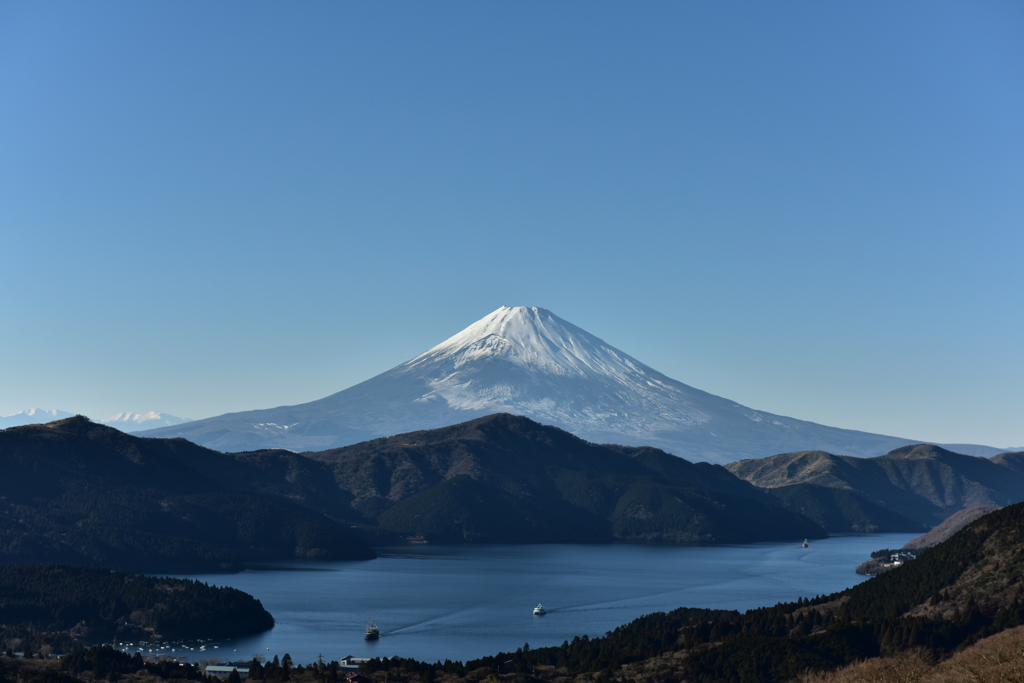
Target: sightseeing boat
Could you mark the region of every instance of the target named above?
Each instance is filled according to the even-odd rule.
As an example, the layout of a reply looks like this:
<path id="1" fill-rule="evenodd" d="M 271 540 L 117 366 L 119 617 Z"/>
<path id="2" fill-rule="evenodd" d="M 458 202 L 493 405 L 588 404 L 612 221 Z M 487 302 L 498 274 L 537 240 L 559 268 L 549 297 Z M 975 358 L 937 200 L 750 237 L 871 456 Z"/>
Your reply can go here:
<path id="1" fill-rule="evenodd" d="M 370 620 L 368 623 L 364 636 L 365 640 L 375 640 L 379 638 L 380 634 L 379 630 L 374 621 Z"/>

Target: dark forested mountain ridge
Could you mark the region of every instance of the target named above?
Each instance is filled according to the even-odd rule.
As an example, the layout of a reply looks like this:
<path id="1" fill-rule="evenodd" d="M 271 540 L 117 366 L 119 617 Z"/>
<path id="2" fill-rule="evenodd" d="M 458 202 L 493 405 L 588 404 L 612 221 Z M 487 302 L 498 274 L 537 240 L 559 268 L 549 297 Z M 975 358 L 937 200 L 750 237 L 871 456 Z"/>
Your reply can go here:
<path id="1" fill-rule="evenodd" d="M 236 568 L 238 562 L 288 557 L 370 557 L 370 550 L 354 533 L 379 543 L 407 539 L 454 543 L 493 542 L 515 543 L 566 542 L 712 543 L 823 537 L 823 526 L 837 532 L 919 530 L 915 523 L 847 492 L 802 485 L 766 491 L 738 478 L 721 466 L 687 461 L 654 448 L 591 444 L 562 430 L 519 416 L 496 414 L 445 428 L 407 433 L 313 454 L 273 450 L 223 454 L 180 439 L 137 438 L 78 418 L 0 431 L 0 462 L 10 475 L 0 484 L 0 559 L 10 562 L 62 561 L 105 564 L 135 570 L 183 571 L 196 568 Z"/>
<path id="2" fill-rule="evenodd" d="M 332 469 L 337 485 L 351 497 L 351 507 L 364 516 L 363 528 L 370 532 L 446 542 L 597 542 L 620 541 L 666 543 L 740 542 L 823 536 L 823 529 L 807 519 L 777 506 L 765 494 L 716 465 L 689 462 L 656 449 L 593 445 L 560 429 L 543 425 L 524 417 L 499 414 L 440 429 L 408 433 L 333 450 L 304 454 Z"/>
<path id="3" fill-rule="evenodd" d="M 101 564 L 136 571 L 164 572 L 235 569 L 239 562 L 300 557 L 367 558 L 374 554 L 350 528 L 282 497 L 238 490 L 223 482 L 245 485 L 244 472 L 233 457 L 204 449 L 186 441 L 140 439 L 76 416 L 47 424 L 15 427 L 0 432 L 0 555 L 0 562 L 60 562 Z M 212 478 L 196 469 L 201 462 L 203 469 L 224 469 L 227 479 Z"/>
<path id="4" fill-rule="evenodd" d="M 926 525 L 870 501 L 850 490 L 804 483 L 764 489 L 785 508 L 801 514 L 811 519 L 831 533 L 881 533 L 912 532 L 922 530 Z"/>
<path id="5" fill-rule="evenodd" d="M 812 451 L 782 454 L 757 460 L 747 460 L 726 464 L 726 468 L 739 477 L 760 487 L 773 488 L 805 483 L 851 491 L 868 500 L 911 519 L 934 527 L 956 511 L 979 505 L 1003 506 L 1024 500 L 1024 455 L 1011 453 L 999 455 L 989 459 L 958 454 L 933 445 L 920 444 L 899 448 L 883 456 L 863 458 Z"/>

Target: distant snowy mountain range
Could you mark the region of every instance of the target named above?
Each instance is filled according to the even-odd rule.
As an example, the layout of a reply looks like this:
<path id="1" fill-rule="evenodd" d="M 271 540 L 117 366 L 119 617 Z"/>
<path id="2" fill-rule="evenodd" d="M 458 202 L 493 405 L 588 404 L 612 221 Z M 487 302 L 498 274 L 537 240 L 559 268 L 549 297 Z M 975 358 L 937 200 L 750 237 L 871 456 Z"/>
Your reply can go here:
<path id="1" fill-rule="evenodd" d="M 122 412 L 100 422 L 126 432 L 178 425 L 191 422 L 191 418 L 182 418 L 164 413 L 152 411 L 145 413 Z M 31 424 L 38 424 L 75 416 L 74 414 L 59 410 L 45 410 L 36 408 L 27 410 L 8 416 L 0 416 L 0 429 Z"/>
<path id="2" fill-rule="evenodd" d="M 875 456 L 917 441 L 826 426 L 756 410 L 694 388 L 670 378 L 542 308 L 502 307 L 426 352 L 382 374 L 323 399 L 299 405 L 236 413 L 145 431 L 142 436 L 183 438 L 224 452 L 277 447 L 301 451 L 325 449 L 416 430 L 438 428 L 498 412 L 519 414 L 566 430 L 592 442 L 655 446 L 686 458 L 720 463 L 803 450 L 821 450 L 836 454 Z M 1000 449 L 970 446 L 974 455 L 994 455 Z"/>
<path id="3" fill-rule="evenodd" d="M 59 410 L 47 410 L 35 408 L 22 411 L 9 416 L 0 416 L 0 428 L 6 428 L 31 424 L 39 424 L 75 416 L 74 414 Z"/>
<path id="4" fill-rule="evenodd" d="M 193 419 L 179 417 L 165 413 L 151 411 L 146 413 L 122 412 L 102 421 L 103 424 L 128 432 L 189 423 Z"/>

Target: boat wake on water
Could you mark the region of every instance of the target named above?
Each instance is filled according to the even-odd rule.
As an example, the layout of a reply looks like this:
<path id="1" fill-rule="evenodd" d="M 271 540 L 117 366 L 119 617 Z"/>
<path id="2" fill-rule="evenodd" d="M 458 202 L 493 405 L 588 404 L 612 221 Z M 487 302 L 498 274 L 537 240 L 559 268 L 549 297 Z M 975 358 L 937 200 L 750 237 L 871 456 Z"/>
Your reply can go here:
<path id="1" fill-rule="evenodd" d="M 583 605 L 579 606 L 558 608 L 552 608 L 546 609 L 546 614 L 568 613 L 572 613 L 594 611 L 614 610 L 621 609 L 621 606 L 588 606 Z"/>
<path id="2" fill-rule="evenodd" d="M 473 611 L 473 607 L 468 609 L 463 609 L 440 615 L 435 616 L 416 622 L 382 633 L 382 635 L 392 636 L 420 632 L 426 630 L 422 628 L 427 625 L 435 622 L 439 622 Z"/>
<path id="3" fill-rule="evenodd" d="M 646 600 L 680 592 L 681 588 L 673 588 L 669 590 L 654 592 L 636 596 L 623 598 L 618 600 L 593 603 L 583 603 L 553 608 L 546 608 L 547 614 L 556 613 L 613 610 L 641 603 Z M 696 586 L 691 589 L 697 591 L 704 586 Z"/>

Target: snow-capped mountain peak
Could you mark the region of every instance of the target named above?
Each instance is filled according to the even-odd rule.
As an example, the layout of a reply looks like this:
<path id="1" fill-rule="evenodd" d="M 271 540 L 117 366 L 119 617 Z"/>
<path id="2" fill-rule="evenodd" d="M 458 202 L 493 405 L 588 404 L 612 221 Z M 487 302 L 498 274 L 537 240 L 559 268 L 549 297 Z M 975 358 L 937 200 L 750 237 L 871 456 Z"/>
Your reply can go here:
<path id="1" fill-rule="evenodd" d="M 125 431 L 135 431 L 182 424 L 193 421 L 189 418 L 183 418 L 154 411 L 144 413 L 130 412 L 121 412 L 101 422 L 102 424 Z"/>
<path id="2" fill-rule="evenodd" d="M 49 410 L 35 408 L 25 410 L 9 416 L 0 416 L 0 429 L 5 429 L 10 427 L 44 423 L 65 418 L 72 417 L 72 413 L 55 409 Z"/>
<path id="3" fill-rule="evenodd" d="M 27 418 L 39 419 L 46 421 L 61 419 L 72 416 L 71 413 L 55 409 L 49 410 L 33 408 L 18 413 L 8 417 L 16 417 L 23 416 Z"/>
<path id="4" fill-rule="evenodd" d="M 162 414 L 155 411 L 151 411 L 146 413 L 126 412 L 121 412 L 102 421 L 105 424 L 116 422 L 127 423 L 129 422 L 139 424 L 148 421 L 162 419 Z"/>
<path id="5" fill-rule="evenodd" d="M 432 349 L 384 374 L 397 377 L 412 375 L 424 379 L 428 390 L 414 401 L 421 403 L 443 403 L 454 410 L 521 413 L 550 424 L 574 426 L 577 432 L 625 431 L 638 434 L 705 422 L 709 417 L 697 406 L 683 412 L 671 409 L 681 398 L 678 384 L 589 333 L 540 307 L 502 307 Z"/>
<path id="6" fill-rule="evenodd" d="M 189 418 L 183 418 L 168 414 L 154 411 L 145 413 L 127 412 L 121 412 L 99 423 L 125 431 L 134 431 L 179 425 L 194 421 Z M 27 410 L 8 416 L 0 416 L 0 429 L 5 429 L 11 427 L 45 423 L 75 416 L 75 414 L 60 410 L 47 410 L 35 408 Z"/>
<path id="7" fill-rule="evenodd" d="M 636 372 L 645 366 L 616 350 L 597 337 L 559 318 L 546 309 L 535 307 L 510 307 L 504 306 L 400 367 L 405 367 L 411 370 L 429 363 L 451 358 L 455 368 L 486 359 L 500 359 L 537 372 L 556 375 L 581 377 L 596 374 Z"/>

